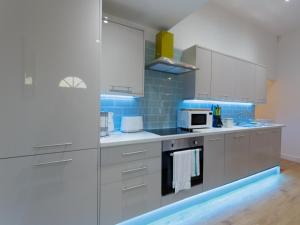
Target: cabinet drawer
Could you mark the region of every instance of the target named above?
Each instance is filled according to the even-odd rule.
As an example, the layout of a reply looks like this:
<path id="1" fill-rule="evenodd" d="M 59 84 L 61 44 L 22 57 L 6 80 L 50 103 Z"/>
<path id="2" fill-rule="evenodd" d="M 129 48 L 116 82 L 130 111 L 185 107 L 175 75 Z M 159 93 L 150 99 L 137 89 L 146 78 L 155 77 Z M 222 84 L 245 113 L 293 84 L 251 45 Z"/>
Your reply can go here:
<path id="1" fill-rule="evenodd" d="M 157 157 L 161 156 L 161 142 L 151 142 L 153 143 L 148 143 L 131 145 L 127 145 L 115 147 L 103 148 L 101 150 L 101 166 L 104 166 L 118 163 L 127 162 L 153 157 Z"/>
<path id="2" fill-rule="evenodd" d="M 111 166 L 105 166 L 101 168 L 101 184 L 105 184 L 114 182 L 127 180 L 133 178 L 140 176 L 144 176 L 155 173 L 156 172 L 160 172 L 161 170 L 161 160 L 160 156 L 155 158 L 145 159 L 129 162 Z"/>
<path id="3" fill-rule="evenodd" d="M 122 221 L 142 214 L 160 207 L 161 191 L 161 177 L 160 173 L 156 173 L 144 177 L 140 177 L 128 180 L 124 182 L 118 182 L 101 186 L 101 193 L 100 220 L 100 224 L 110 225 L 115 224 Z"/>

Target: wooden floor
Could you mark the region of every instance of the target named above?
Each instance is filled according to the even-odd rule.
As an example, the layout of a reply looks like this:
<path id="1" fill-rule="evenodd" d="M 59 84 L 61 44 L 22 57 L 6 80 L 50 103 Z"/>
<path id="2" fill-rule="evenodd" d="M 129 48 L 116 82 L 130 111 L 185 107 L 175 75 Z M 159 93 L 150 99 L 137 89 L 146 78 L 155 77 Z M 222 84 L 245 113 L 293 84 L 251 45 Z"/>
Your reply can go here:
<path id="1" fill-rule="evenodd" d="M 256 195 L 256 193 L 249 193 L 250 196 L 253 195 L 253 201 L 249 201 L 245 200 L 245 203 L 233 208 L 233 210 L 225 211 L 214 218 L 211 219 L 202 223 L 199 220 L 199 224 L 209 224 L 232 225 L 300 225 L 300 164 L 284 160 L 281 164 L 282 172 L 278 181 L 274 184 L 273 189 L 270 189 L 270 193 L 266 193 L 262 195 Z"/>
<path id="2" fill-rule="evenodd" d="M 281 175 L 265 179 L 226 196 L 211 202 L 204 206 L 194 207 L 194 209 L 189 209 L 162 221 L 153 224 L 188 225 L 300 225 L 300 164 L 295 163 L 283 160 L 281 165 L 282 171 Z"/>

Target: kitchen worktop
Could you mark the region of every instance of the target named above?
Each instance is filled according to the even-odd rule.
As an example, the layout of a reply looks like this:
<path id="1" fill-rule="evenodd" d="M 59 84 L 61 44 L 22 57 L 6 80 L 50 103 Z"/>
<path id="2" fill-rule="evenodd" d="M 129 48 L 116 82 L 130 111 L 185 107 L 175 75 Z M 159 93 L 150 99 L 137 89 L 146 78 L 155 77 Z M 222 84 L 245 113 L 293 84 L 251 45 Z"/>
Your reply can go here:
<path id="1" fill-rule="evenodd" d="M 162 136 L 151 133 L 146 131 L 134 133 L 130 133 L 114 132 L 109 136 L 100 138 L 100 147 L 110 147 L 126 145 L 151 142 L 157 141 L 161 141 L 173 139 L 185 138 L 201 136 L 206 136 L 210 135 L 221 134 L 232 133 L 240 131 L 248 131 L 264 129 L 276 128 L 285 127 L 281 124 L 269 124 L 269 125 L 258 127 L 243 127 L 237 126 L 230 128 L 213 128 L 201 129 L 197 130 L 192 133 L 178 134 L 174 135 Z"/>

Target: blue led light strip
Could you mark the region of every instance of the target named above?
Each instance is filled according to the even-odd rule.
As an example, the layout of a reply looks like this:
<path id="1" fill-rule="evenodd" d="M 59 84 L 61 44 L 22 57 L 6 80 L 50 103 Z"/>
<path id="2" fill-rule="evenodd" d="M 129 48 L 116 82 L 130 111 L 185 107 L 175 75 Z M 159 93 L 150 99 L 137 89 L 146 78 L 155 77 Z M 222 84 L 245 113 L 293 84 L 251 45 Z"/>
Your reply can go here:
<path id="1" fill-rule="evenodd" d="M 237 102 L 228 102 L 208 100 L 185 100 L 182 102 L 190 104 L 196 103 L 201 104 L 199 103 L 207 104 L 211 104 L 228 105 L 242 105 L 249 106 L 254 105 L 253 103 Z"/>
<path id="2" fill-rule="evenodd" d="M 120 225 L 143 225 L 147 224 L 152 223 L 164 217 L 166 217 L 175 213 L 191 207 L 198 204 L 204 203 L 215 198 L 219 197 L 237 190 L 245 186 L 261 180 L 270 176 L 280 174 L 280 167 L 278 166 L 273 168 L 242 179 L 206 192 L 201 193 L 197 195 L 164 207 L 160 208 L 156 210 L 137 217 L 126 221 L 119 224 Z"/>

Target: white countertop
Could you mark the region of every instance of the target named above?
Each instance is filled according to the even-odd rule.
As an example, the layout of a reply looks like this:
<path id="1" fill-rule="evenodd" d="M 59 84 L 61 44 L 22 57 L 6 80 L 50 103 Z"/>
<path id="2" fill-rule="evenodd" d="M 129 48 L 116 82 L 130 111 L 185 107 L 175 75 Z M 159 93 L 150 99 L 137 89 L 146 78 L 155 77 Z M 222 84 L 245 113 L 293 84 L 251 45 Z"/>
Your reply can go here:
<path id="1" fill-rule="evenodd" d="M 280 128 L 285 126 L 281 124 L 271 124 L 267 126 L 257 127 L 242 127 L 236 126 L 232 128 L 216 128 L 200 129 L 192 133 L 180 134 L 164 136 L 157 135 L 146 131 L 135 133 L 128 133 L 114 132 L 109 136 L 100 138 L 100 147 L 112 147 L 126 145 L 134 144 L 151 142 L 167 140 L 174 139 L 186 138 L 190 137 L 205 136 L 211 135 L 220 134 L 232 133 L 242 131 L 250 131 L 255 130 L 275 128 Z"/>

